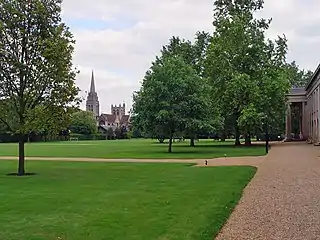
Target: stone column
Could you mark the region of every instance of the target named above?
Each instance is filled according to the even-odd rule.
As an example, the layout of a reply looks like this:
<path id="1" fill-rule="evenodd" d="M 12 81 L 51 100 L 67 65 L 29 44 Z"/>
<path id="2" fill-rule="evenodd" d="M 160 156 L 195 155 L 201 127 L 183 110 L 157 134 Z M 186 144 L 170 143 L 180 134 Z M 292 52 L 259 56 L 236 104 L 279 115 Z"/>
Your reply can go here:
<path id="1" fill-rule="evenodd" d="M 311 123 L 312 121 L 311 130 L 312 142 L 316 141 L 315 140 L 315 133 L 314 129 L 315 127 L 314 114 L 315 104 L 314 91 L 312 94 L 311 102 L 312 106 L 311 115 Z"/>
<path id="2" fill-rule="evenodd" d="M 308 128 L 307 130 L 308 126 L 307 113 L 306 105 L 305 107 L 306 102 L 304 102 L 300 103 L 302 104 L 301 113 L 302 115 L 301 119 L 302 123 L 301 121 L 301 125 L 303 137 L 305 139 L 309 138 L 307 136 Z"/>
<path id="3" fill-rule="evenodd" d="M 286 140 L 289 141 L 292 139 L 291 132 L 291 103 L 288 103 L 288 105 L 286 115 Z"/>
<path id="4" fill-rule="evenodd" d="M 316 97 L 317 104 L 316 115 L 316 124 L 317 140 L 317 144 L 319 144 L 320 142 L 320 129 L 319 125 L 320 113 L 320 94 L 319 90 L 320 91 L 319 87 L 317 87 L 317 91 L 315 92 L 317 92 Z"/>
<path id="5" fill-rule="evenodd" d="M 309 106 L 309 101 L 308 99 L 306 103 L 305 101 L 304 113 L 304 117 L 305 123 L 304 121 L 305 130 L 304 135 L 306 139 L 308 139 L 310 135 L 310 121 Z"/>

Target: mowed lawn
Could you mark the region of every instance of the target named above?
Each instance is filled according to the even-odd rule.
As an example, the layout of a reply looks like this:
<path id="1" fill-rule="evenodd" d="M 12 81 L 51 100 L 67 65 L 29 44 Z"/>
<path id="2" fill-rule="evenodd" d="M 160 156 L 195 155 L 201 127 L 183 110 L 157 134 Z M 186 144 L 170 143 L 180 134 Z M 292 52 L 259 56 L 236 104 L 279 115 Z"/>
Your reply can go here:
<path id="1" fill-rule="evenodd" d="M 256 170 L 252 167 L 196 167 L 184 164 L 153 164 L 133 163 L 129 164 L 111 163 L 65 162 L 28 161 L 27 166 L 28 171 L 39 173 L 34 176 L 25 177 L 7 176 L 5 174 L 14 171 L 17 165 L 16 161 L 6 161 L 2 160 L 0 166 L 0 239 L 13 240 L 144 240 L 211 240 L 226 220 L 241 196 L 243 189 L 253 176 Z"/>
<path id="2" fill-rule="evenodd" d="M 130 140 L 98 141 L 81 141 L 77 142 L 73 141 L 63 142 L 29 143 L 26 144 L 26 156 L 43 157 L 79 157 L 98 158 L 121 159 L 121 158 L 144 159 L 152 158 L 155 159 L 176 158 L 194 159 L 224 157 L 226 153 L 227 157 L 244 156 L 255 156 L 264 155 L 265 151 L 264 147 L 255 145 L 250 147 L 241 146 L 236 148 L 231 140 L 223 143 L 210 140 L 201 140 L 196 143 L 196 147 L 190 147 L 188 141 L 173 144 L 173 153 L 169 154 L 167 151 L 168 145 L 159 143 L 155 140 L 140 140 L 132 139 Z M 0 156 L 18 156 L 18 145 L 14 144 L 0 143 Z"/>

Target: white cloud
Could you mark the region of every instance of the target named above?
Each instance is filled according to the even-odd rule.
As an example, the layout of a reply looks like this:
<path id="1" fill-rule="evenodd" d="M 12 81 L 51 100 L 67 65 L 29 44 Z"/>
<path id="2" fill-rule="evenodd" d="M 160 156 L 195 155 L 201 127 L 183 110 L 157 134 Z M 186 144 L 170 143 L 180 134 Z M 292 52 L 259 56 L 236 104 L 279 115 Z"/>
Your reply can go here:
<path id="1" fill-rule="evenodd" d="M 108 0 L 95 0 L 91 1 L 77 0 L 64 0 L 63 9 L 63 15 L 67 22 L 71 19 L 73 24 L 79 22 L 77 26 L 71 26 L 77 42 L 74 62 L 81 72 L 78 77 L 78 84 L 83 91 L 88 90 L 90 82 L 91 70 L 95 71 L 96 86 L 99 95 L 102 112 L 108 112 L 111 104 L 118 104 L 124 101 L 131 107 L 132 91 L 139 89 L 140 82 L 155 56 L 172 35 L 178 35 L 185 38 L 192 39 L 196 30 L 203 30 L 212 32 L 212 16 L 213 0 L 164 0 L 160 1 L 152 0 L 124 0 L 120 1 Z M 320 18 L 317 12 L 320 7 L 320 2 L 315 0 L 267 0 L 264 10 L 258 15 L 274 19 L 267 36 L 273 37 L 285 33 L 289 41 L 289 60 L 296 60 L 301 67 L 315 69 L 319 61 L 316 48 L 320 43 Z M 91 29 L 86 25 L 81 27 L 84 21 L 105 21 L 105 29 Z"/>

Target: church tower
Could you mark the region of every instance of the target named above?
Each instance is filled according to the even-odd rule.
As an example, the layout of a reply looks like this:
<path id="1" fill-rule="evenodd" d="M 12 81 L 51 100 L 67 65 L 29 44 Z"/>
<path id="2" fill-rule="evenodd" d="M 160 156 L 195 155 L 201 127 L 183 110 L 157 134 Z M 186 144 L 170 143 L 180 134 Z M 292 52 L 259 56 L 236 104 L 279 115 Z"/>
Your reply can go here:
<path id="1" fill-rule="evenodd" d="M 122 107 L 120 103 L 119 106 L 113 105 L 111 105 L 111 110 L 112 114 L 119 118 L 120 120 L 125 114 L 125 103 L 123 103 Z"/>
<path id="2" fill-rule="evenodd" d="M 86 104 L 86 111 L 90 111 L 93 112 L 95 117 L 97 117 L 100 115 L 99 112 L 99 102 L 97 93 L 95 89 L 94 74 L 92 70 L 91 82 L 90 89 L 90 90 L 87 97 Z"/>

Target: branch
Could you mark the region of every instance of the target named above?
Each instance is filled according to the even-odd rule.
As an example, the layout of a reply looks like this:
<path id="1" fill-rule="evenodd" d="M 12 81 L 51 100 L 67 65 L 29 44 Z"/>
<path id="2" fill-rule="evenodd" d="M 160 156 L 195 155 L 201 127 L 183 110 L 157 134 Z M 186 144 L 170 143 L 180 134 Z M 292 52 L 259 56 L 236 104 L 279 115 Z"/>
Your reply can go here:
<path id="1" fill-rule="evenodd" d="M 6 121 L 0 117 L 0 121 L 3 122 L 8 128 L 10 132 L 11 130 L 12 134 L 14 132 L 10 125 L 9 125 L 7 121 Z"/>

